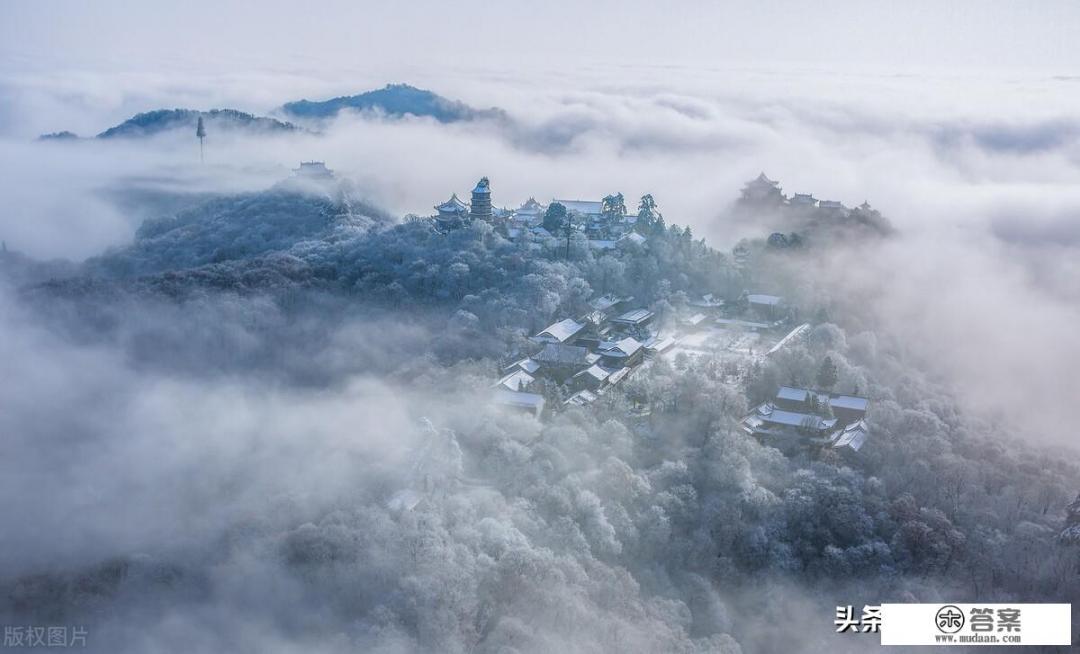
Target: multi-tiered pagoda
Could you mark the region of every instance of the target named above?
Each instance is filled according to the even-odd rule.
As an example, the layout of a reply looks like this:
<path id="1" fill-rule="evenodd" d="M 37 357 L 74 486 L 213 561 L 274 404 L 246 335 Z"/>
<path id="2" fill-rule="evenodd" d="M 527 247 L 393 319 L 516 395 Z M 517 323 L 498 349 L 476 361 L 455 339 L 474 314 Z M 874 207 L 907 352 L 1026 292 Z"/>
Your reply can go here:
<path id="1" fill-rule="evenodd" d="M 470 215 L 473 220 L 481 220 L 490 222 L 492 218 L 492 209 L 490 188 L 490 184 L 487 177 L 482 177 L 472 191 L 472 198 Z"/>

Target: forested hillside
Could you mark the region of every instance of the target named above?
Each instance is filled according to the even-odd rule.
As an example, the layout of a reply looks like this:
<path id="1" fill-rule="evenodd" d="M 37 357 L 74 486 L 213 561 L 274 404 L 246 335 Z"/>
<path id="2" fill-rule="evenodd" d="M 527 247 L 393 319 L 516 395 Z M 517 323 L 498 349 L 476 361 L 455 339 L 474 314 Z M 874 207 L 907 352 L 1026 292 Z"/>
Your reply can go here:
<path id="1" fill-rule="evenodd" d="M 76 275 L 4 291 L 22 307 L 4 318 L 20 343 L 43 339 L 69 358 L 90 347 L 110 371 L 133 369 L 136 383 L 106 371 L 96 392 L 139 385 L 134 405 L 119 408 L 121 432 L 138 434 L 135 452 L 86 390 L 73 385 L 66 399 L 91 417 L 77 435 L 93 470 L 105 451 L 128 452 L 178 488 L 178 496 L 149 495 L 189 522 L 162 524 L 162 537 L 125 538 L 113 549 L 96 540 L 69 564 L 1 580 L 0 612 L 16 617 L 48 612 L 65 622 L 92 622 L 99 633 L 131 636 L 130 617 L 138 612 L 143 629 L 170 631 L 170 614 L 208 605 L 233 619 L 289 623 L 287 603 L 302 596 L 319 616 L 315 623 L 269 627 L 257 637 L 268 648 L 288 633 L 313 646 L 412 651 L 579 651 L 582 643 L 605 643 L 625 650 L 756 652 L 863 651 L 869 641 L 830 633 L 834 596 L 853 604 L 977 597 L 983 601 L 1031 601 L 1078 596 L 1078 546 L 1059 541 L 1068 505 L 1080 488 L 1080 471 L 1073 457 L 1015 437 L 1006 426 L 962 411 L 952 390 L 914 366 L 901 342 L 818 277 L 819 258 L 852 247 L 872 253 L 874 241 L 777 249 L 762 238 L 740 244 L 740 257 L 716 250 L 677 224 L 650 230 L 644 243 L 600 255 L 582 237 L 508 240 L 487 222 L 440 233 L 427 218 L 395 222 L 341 186 L 325 193 L 285 186 L 254 194 L 221 197 L 142 225 L 131 245 L 90 260 Z M 704 293 L 735 299 L 746 286 L 764 283 L 795 301 L 800 319 L 813 323 L 807 338 L 742 372 L 724 355 L 653 361 L 589 408 L 562 407 L 539 420 L 503 412 L 487 402 L 487 389 L 502 365 L 529 347 L 527 337 L 560 316 L 581 314 L 599 294 L 631 295 L 667 321 Z M 826 356 L 836 365 L 838 387 L 855 388 L 872 401 L 873 440 L 856 460 L 827 455 L 786 455 L 740 432 L 737 420 L 781 384 L 810 385 Z M 151 420 L 138 409 L 163 387 L 202 406 L 199 433 Z M 24 407 L 0 416 L 0 430 L 18 435 L 13 450 L 63 431 L 38 409 Z M 224 443 L 217 417 L 258 447 L 254 458 Z M 223 492 L 211 498 L 182 480 L 196 466 Z M 246 612 L 247 597 L 281 593 L 262 616 Z M 107 510 L 122 490 L 105 484 L 95 500 Z M 143 458 L 160 447 L 172 448 L 177 464 Z M 290 401 L 304 407 L 299 418 L 279 408 Z M 381 412 L 388 422 L 355 432 Z M 76 519 L 76 532 L 96 533 L 97 527 Z M 791 625 L 800 625 L 806 639 L 791 642 Z M 333 452 L 347 439 L 347 465 Z M 74 467 L 58 483 L 82 479 Z M 45 427 L 15 431 L 33 418 Z"/>

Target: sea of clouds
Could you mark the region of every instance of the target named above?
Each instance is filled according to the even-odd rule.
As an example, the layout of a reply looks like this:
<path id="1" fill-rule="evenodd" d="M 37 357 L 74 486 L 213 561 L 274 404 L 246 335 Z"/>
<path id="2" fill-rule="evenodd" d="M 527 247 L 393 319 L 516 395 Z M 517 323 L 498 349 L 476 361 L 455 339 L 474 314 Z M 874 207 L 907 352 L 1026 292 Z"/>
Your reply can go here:
<path id="1" fill-rule="evenodd" d="M 666 217 L 725 251 L 744 237 L 765 236 L 773 226 L 733 221 L 728 211 L 743 182 L 764 171 L 792 191 L 856 205 L 869 199 L 899 230 L 891 240 L 820 252 L 815 264 L 834 303 L 858 307 L 868 326 L 901 343 L 929 372 L 948 381 L 971 410 L 1010 426 L 1016 438 L 1063 444 L 1072 438 L 1070 378 L 1080 366 L 1080 191 L 1076 185 L 1079 126 L 1069 112 L 1080 91 L 1077 81 L 1046 76 L 888 76 L 820 71 L 641 67 L 533 71 L 475 70 L 403 80 L 479 107 L 501 106 L 511 121 L 441 124 L 425 119 L 343 115 L 313 134 L 259 138 L 208 136 L 206 165 L 200 165 L 194 135 L 173 134 L 132 142 L 35 143 L 36 134 L 65 128 L 91 135 L 142 109 L 227 106 L 270 115 L 284 101 L 357 92 L 397 80 L 271 72 L 229 76 L 8 74 L 0 83 L 4 156 L 0 162 L 0 236 L 10 248 L 37 258 L 82 259 L 129 242 L 143 215 L 114 200 L 128 189 L 222 192 L 259 190 L 281 179 L 301 160 L 320 159 L 394 214 L 424 213 L 455 191 L 462 197 L 482 174 L 491 177 L 495 204 L 513 207 L 527 199 L 582 198 L 653 193 Z M 160 366 L 161 359 L 199 356 L 181 348 L 141 361 L 128 342 L 84 342 L 39 323 L 13 288 L 0 294 L 0 427 L 7 449 L 0 461 L 0 488 L 8 498 L 0 544 L 0 577 L 86 569 L 112 557 L 126 556 L 125 593 L 98 608 L 104 633 L 140 652 L 199 634 L 194 651 L 368 647 L 408 652 L 416 643 L 379 611 L 406 611 L 400 597 L 379 597 L 395 575 L 414 574 L 412 631 L 452 651 L 476 635 L 449 631 L 455 616 L 442 613 L 446 598 L 421 587 L 459 588 L 463 597 L 499 554 L 526 597 L 504 597 L 536 622 L 501 626 L 491 642 L 598 651 L 605 634 L 619 634 L 627 647 L 671 645 L 733 651 L 722 601 L 699 579 L 676 580 L 684 605 L 639 593 L 638 580 L 603 562 L 609 518 L 589 494 L 636 492 L 637 472 L 602 470 L 606 455 L 626 447 L 629 434 L 613 433 L 610 444 L 577 444 L 569 426 L 559 447 L 543 456 L 529 450 L 535 427 L 521 426 L 520 439 L 480 434 L 505 457 L 549 456 L 555 467 L 580 445 L 590 466 L 548 499 L 592 527 L 535 547 L 537 516 L 523 510 L 514 492 L 457 489 L 444 505 L 443 524 L 392 528 L 387 496 L 417 481 L 418 450 L 440 448 L 439 462 L 452 466 L 456 444 L 440 425 L 470 425 L 457 408 L 388 382 L 374 343 L 391 338 L 401 361 L 435 337 L 418 327 L 405 335 L 355 316 L 335 326 L 318 362 L 355 361 L 322 388 L 285 382 L 260 370 L 192 373 L 191 366 Z M 294 549 L 297 556 L 346 557 L 338 578 L 295 580 L 278 568 Z M 161 308 L 147 308 L 145 320 L 196 327 Z M 225 332 L 236 316 L 211 302 L 206 313 Z M 243 344 L 258 331 L 213 336 L 205 342 Z M 184 608 L 141 607 L 149 596 Z M 682 631 L 713 635 L 689 644 Z"/>
<path id="2" fill-rule="evenodd" d="M 258 190 L 286 176 L 300 159 L 321 159 L 390 212 L 426 214 L 453 191 L 464 197 L 479 176 L 490 176 L 496 204 L 513 207 L 529 198 L 596 198 L 620 190 L 630 199 L 652 192 L 669 221 L 688 225 L 715 247 L 727 250 L 741 238 L 759 236 L 774 226 L 732 222 L 727 213 L 743 182 L 763 170 L 790 192 L 809 192 L 853 206 L 867 199 L 896 225 L 900 235 L 886 246 L 837 260 L 835 294 L 872 298 L 882 328 L 904 334 L 983 408 L 1018 408 L 1037 433 L 1062 434 L 1068 412 L 1055 385 L 1080 364 L 1080 343 L 1069 334 L 1080 315 L 1080 194 L 1074 182 L 1079 154 L 1076 135 L 1080 127 L 1069 112 L 1080 88 L 1072 78 L 1028 74 L 886 75 L 816 71 L 593 66 L 574 71 L 415 73 L 410 82 L 480 107 L 497 106 L 509 111 L 510 121 L 442 124 L 426 119 L 393 120 L 347 115 L 319 127 L 321 134 L 254 139 L 209 135 L 206 166 L 198 166 L 194 138 L 180 133 L 132 143 L 34 143 L 36 133 L 72 127 L 92 135 L 140 108 L 229 105 L 268 115 L 289 99 L 330 97 L 381 85 L 367 73 L 301 76 L 295 73 L 175 77 L 95 73 L 73 79 L 10 74 L 0 87 L 12 113 L 33 118 L 7 121 L 0 188 L 6 200 L 0 234 L 10 247 L 39 258 L 84 258 L 127 242 L 145 215 L 111 201 L 109 192 L 132 187 L 216 191 Z"/>

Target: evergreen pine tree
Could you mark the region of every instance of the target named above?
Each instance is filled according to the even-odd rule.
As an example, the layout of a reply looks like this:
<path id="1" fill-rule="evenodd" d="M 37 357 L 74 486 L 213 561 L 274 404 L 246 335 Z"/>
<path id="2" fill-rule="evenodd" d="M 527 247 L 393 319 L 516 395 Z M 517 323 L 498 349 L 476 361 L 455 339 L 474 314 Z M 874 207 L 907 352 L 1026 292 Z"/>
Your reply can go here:
<path id="1" fill-rule="evenodd" d="M 551 235 L 556 235 L 565 223 L 569 221 L 566 207 L 562 204 L 557 202 L 552 202 L 545 212 L 542 225 Z"/>
<path id="2" fill-rule="evenodd" d="M 819 388 L 826 390 L 830 390 L 838 382 L 838 371 L 837 367 L 830 357 L 826 355 L 817 373 L 816 380 Z"/>

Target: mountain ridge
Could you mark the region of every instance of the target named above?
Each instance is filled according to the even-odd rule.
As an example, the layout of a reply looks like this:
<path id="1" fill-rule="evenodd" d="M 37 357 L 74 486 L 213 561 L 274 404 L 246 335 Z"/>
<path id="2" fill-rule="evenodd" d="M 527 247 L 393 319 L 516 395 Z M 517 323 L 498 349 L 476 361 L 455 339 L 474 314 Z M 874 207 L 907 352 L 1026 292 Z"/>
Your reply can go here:
<path id="1" fill-rule="evenodd" d="M 285 114 L 294 118 L 323 119 L 335 117 L 343 110 L 368 111 L 381 112 L 390 117 L 399 118 L 409 115 L 420 117 L 430 117 L 442 123 L 465 121 L 487 118 L 504 118 L 506 114 L 503 110 L 495 108 L 485 109 L 476 109 L 460 101 L 446 98 L 431 91 L 402 83 L 398 83 L 350 96 L 340 96 L 320 101 L 302 100 L 285 103 L 280 110 Z"/>
<path id="2" fill-rule="evenodd" d="M 409 116 L 433 118 L 440 123 L 507 118 L 506 112 L 498 108 L 478 109 L 459 101 L 446 98 L 428 90 L 402 83 L 398 83 L 350 96 L 340 96 L 326 100 L 300 100 L 287 102 L 277 110 L 287 117 L 316 122 L 334 117 L 343 111 L 372 112 L 395 118 Z M 209 131 L 251 132 L 258 134 L 281 134 L 308 131 L 297 124 L 271 116 L 262 116 L 230 108 L 211 109 L 206 111 L 187 108 L 161 108 L 139 113 L 91 137 L 81 137 L 70 131 L 64 130 L 40 135 L 37 141 L 66 142 L 87 139 L 143 138 L 178 129 L 195 130 L 198 119 L 203 118 Z"/>

